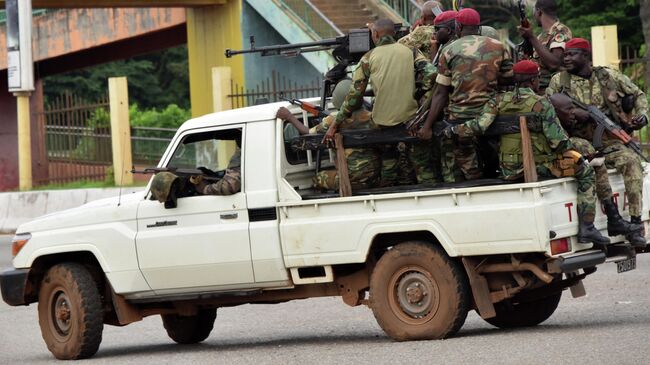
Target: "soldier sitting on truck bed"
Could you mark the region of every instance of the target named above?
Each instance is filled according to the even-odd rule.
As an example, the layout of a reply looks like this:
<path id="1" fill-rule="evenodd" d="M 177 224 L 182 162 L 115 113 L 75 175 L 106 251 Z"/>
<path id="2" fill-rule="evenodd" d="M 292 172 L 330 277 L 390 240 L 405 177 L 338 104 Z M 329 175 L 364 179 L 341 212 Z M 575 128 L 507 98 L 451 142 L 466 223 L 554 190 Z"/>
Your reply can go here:
<path id="1" fill-rule="evenodd" d="M 438 133 L 448 138 L 456 136 L 469 137 L 483 134 L 498 116 L 503 117 L 513 116 L 513 122 L 517 122 L 520 115 L 527 115 L 529 125 L 536 124 L 538 128 L 532 128 L 530 136 L 538 175 L 546 177 L 563 177 L 572 176 L 576 178 L 578 191 L 577 206 L 579 221 L 578 241 L 582 243 L 592 242 L 595 247 L 603 248 L 610 243 L 609 238 L 602 236 L 593 224 L 596 210 L 595 174 L 593 169 L 589 164 L 574 148 L 566 132 L 561 125 L 550 102 L 546 98 L 535 94 L 539 86 L 539 68 L 537 64 L 527 59 L 514 65 L 513 70 L 515 77 L 515 91 L 498 94 L 487 102 L 479 117 L 457 125 L 442 121 L 447 125 Z M 520 133 L 501 135 L 499 148 L 500 166 L 502 178 L 508 180 L 518 180 L 523 177 L 522 138 Z"/>
<path id="2" fill-rule="evenodd" d="M 345 152 L 348 165 L 348 173 L 352 189 L 371 188 L 379 186 L 381 164 L 380 153 L 376 148 L 346 148 Z M 320 133 L 325 133 L 336 118 L 336 112 L 324 118 L 322 122 L 314 127 L 309 129 L 300 121 L 285 107 L 281 107 L 276 113 L 276 117 L 289 122 L 295 127 L 300 135 Z M 376 127 L 372 121 L 370 111 L 363 108 L 353 112 L 351 118 L 347 118 L 341 125 L 341 129 L 375 129 Z M 339 190 L 339 179 L 336 169 L 320 170 L 314 178 L 314 188 L 321 190 Z M 340 107 L 351 84 L 351 80 L 346 79 L 339 82 L 334 89 L 331 101 L 336 109 Z"/>
<path id="3" fill-rule="evenodd" d="M 379 128 L 397 127 L 414 116 L 418 108 L 415 97 L 416 79 L 422 81 L 424 90 L 431 89 L 434 69 L 431 63 L 419 52 L 397 43 L 394 38 L 395 32 L 393 21 L 382 19 L 375 22 L 371 27 L 372 39 L 377 46 L 362 56 L 353 75 L 353 83 L 333 123 L 329 128 L 324 138 L 324 142 L 333 143 L 334 137 L 340 125 L 362 106 L 363 96 L 369 83 L 371 83 L 375 96 L 371 121 Z M 415 166 L 418 183 L 433 182 L 434 178 L 430 144 L 416 144 L 410 158 Z M 382 153 L 381 184 L 385 186 L 400 185 L 400 169 L 397 149 L 392 144 L 390 148 L 383 148 Z"/>

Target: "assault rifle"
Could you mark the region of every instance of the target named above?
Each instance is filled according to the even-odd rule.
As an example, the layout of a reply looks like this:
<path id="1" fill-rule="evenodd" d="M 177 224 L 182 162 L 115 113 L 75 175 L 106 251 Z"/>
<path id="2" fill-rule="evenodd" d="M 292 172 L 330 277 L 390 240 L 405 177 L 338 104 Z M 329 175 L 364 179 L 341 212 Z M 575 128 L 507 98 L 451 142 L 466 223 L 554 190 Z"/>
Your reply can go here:
<path id="1" fill-rule="evenodd" d="M 329 115 L 330 113 L 319 106 L 308 102 L 293 98 L 285 98 L 281 92 L 280 94 L 280 100 L 286 101 L 294 105 L 299 106 L 303 110 L 307 112 L 320 119 L 325 117 Z"/>
<path id="2" fill-rule="evenodd" d="M 530 59 L 533 55 L 534 51 L 533 47 L 531 43 L 528 39 L 523 39 L 523 41 L 517 45 L 517 49 L 516 52 L 518 56 L 523 55 L 525 59 Z M 526 8 L 524 0 L 518 0 L 518 6 L 521 26 L 526 28 L 530 27 L 530 23 L 526 16 Z"/>
<path id="3" fill-rule="evenodd" d="M 640 156 L 645 162 L 650 162 L 643 154 L 639 144 L 620 126 L 614 122 L 595 106 L 591 105 L 587 105 L 581 102 L 572 96 L 565 92 L 565 93 L 572 101 L 575 106 L 588 112 L 591 118 L 597 125 L 593 138 L 592 145 L 598 150 L 603 146 L 602 139 L 603 135 L 606 131 Z"/>
<path id="4" fill-rule="evenodd" d="M 225 176 L 225 170 L 213 171 L 205 167 L 199 167 L 195 169 L 184 168 L 168 167 L 152 167 L 150 168 L 146 168 L 143 170 L 137 170 L 134 168 L 130 171 L 131 173 L 144 174 L 156 174 L 162 172 L 169 172 L 181 177 L 185 177 L 200 176 L 207 181 L 217 181 L 221 179 Z"/>

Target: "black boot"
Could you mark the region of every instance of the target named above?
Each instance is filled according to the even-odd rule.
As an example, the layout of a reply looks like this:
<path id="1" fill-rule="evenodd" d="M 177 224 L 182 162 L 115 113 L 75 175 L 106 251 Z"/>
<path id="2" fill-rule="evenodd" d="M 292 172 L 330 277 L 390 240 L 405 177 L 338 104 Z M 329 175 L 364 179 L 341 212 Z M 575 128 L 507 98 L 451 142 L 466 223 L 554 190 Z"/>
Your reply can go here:
<path id="1" fill-rule="evenodd" d="M 610 239 L 608 237 L 604 237 L 595 227 L 592 222 L 584 222 L 582 219 L 579 226 L 578 239 L 578 243 L 593 243 L 593 247 L 597 249 L 605 249 L 606 246 L 611 243 Z"/>
<path id="2" fill-rule="evenodd" d="M 633 224 L 624 220 L 620 215 L 617 207 L 614 203 L 612 197 L 610 200 L 606 200 L 602 201 L 603 206 L 608 219 L 607 220 L 607 228 L 609 236 L 613 236 L 632 233 L 632 232 L 641 230 L 643 227 L 639 224 Z"/>
<path id="3" fill-rule="evenodd" d="M 630 221 L 634 224 L 640 225 L 642 229 L 629 233 L 625 236 L 632 246 L 642 248 L 646 247 L 647 243 L 645 238 L 645 234 L 640 216 L 632 216 Z"/>

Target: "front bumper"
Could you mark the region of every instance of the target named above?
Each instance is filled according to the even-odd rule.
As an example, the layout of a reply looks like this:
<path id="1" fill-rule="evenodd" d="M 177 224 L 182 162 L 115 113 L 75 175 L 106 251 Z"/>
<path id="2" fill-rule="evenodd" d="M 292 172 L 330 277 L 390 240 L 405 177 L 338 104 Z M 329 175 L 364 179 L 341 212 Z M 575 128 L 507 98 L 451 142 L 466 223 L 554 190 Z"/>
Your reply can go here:
<path id="1" fill-rule="evenodd" d="M 7 269 L 0 273 L 0 288 L 2 295 L 2 299 L 8 304 L 12 306 L 26 305 L 28 304 L 25 298 L 27 283 L 30 269 Z"/>
<path id="2" fill-rule="evenodd" d="M 549 264 L 549 271 L 553 273 L 563 273 L 574 272 L 581 269 L 594 267 L 603 263 L 606 261 L 606 255 L 603 251 L 597 250 L 590 250 L 557 258 Z"/>

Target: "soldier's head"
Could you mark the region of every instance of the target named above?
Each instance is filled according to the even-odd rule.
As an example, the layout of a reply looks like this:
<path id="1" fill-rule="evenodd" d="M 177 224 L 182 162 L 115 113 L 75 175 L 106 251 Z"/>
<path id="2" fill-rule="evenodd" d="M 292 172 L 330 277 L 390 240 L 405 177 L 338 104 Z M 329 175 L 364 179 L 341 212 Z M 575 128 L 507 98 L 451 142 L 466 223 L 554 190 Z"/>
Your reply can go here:
<path id="1" fill-rule="evenodd" d="M 391 20 L 387 19 L 379 19 L 372 24 L 371 31 L 373 41 L 376 45 L 381 38 L 385 36 L 389 36 L 394 37 L 395 33 L 395 24 Z"/>
<path id="2" fill-rule="evenodd" d="M 569 128 L 575 124 L 576 120 L 575 107 L 569 96 L 563 93 L 558 93 L 551 95 L 550 100 L 554 108 L 555 108 L 556 114 L 561 123 L 565 128 Z"/>
<path id="3" fill-rule="evenodd" d="M 152 194 L 152 197 L 160 202 L 165 204 L 165 208 L 172 208 L 176 207 L 176 191 L 178 190 L 179 178 L 175 174 L 168 172 L 159 172 L 153 178 L 150 189 Z"/>
<path id="4" fill-rule="evenodd" d="M 541 26 L 541 20 L 543 17 L 547 17 L 550 19 L 557 19 L 557 5 L 555 0 L 538 0 L 535 5 L 533 15 L 538 26 Z"/>
<path id="5" fill-rule="evenodd" d="M 519 87 L 525 87 L 533 89 L 535 91 L 537 91 L 539 87 L 539 66 L 535 62 L 528 60 L 518 61 L 513 67 L 515 82 Z"/>
<path id="6" fill-rule="evenodd" d="M 439 44 L 444 44 L 448 42 L 452 37 L 455 33 L 455 19 L 457 15 L 457 12 L 452 10 L 442 12 L 443 13 L 437 16 L 434 22 L 435 37 Z"/>
<path id="7" fill-rule="evenodd" d="M 475 35 L 479 34 L 480 28 L 480 17 L 479 13 L 475 10 L 470 8 L 464 8 L 457 13 L 456 20 L 456 29 L 459 36 L 460 37 L 468 35 Z"/>
<path id="8" fill-rule="evenodd" d="M 421 16 L 421 23 L 424 25 L 433 25 L 436 17 L 442 13 L 442 6 L 440 2 L 436 1 L 427 1 L 422 5 Z"/>
<path id="9" fill-rule="evenodd" d="M 591 73 L 591 48 L 589 43 L 587 40 L 580 38 L 574 38 L 566 42 L 563 60 L 563 65 L 568 72 L 572 74 L 587 74 Z"/>

